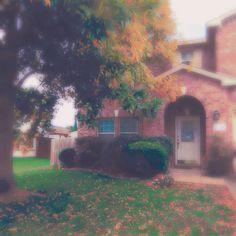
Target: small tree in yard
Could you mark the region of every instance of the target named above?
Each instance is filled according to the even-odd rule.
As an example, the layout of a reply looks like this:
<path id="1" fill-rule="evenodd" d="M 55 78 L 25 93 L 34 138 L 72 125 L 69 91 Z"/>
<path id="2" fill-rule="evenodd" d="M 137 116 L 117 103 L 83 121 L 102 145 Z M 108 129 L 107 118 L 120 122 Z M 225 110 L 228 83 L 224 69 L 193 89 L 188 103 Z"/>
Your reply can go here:
<path id="1" fill-rule="evenodd" d="M 0 4 L 0 27 L 2 36 L 0 42 L 0 183 L 4 188 L 0 187 L 0 191 L 9 191 L 15 188 L 12 171 L 12 144 L 14 127 L 27 120 L 32 120 L 31 134 L 37 132 L 38 127 L 44 128 L 48 126 L 57 100 L 62 97 L 70 96 L 75 98 L 77 108 L 83 108 L 84 113 L 79 115 L 80 121 L 92 126 L 104 99 L 118 99 L 126 110 L 133 112 L 140 110 L 148 110 L 156 112 L 161 97 L 174 99 L 177 91 L 174 79 L 155 79 L 146 64 L 150 60 L 154 60 L 160 64 L 173 60 L 176 44 L 171 38 L 174 26 L 170 16 L 168 0 L 72 0 L 66 1 L 60 0 L 2 0 Z M 22 85 L 33 74 L 37 74 L 41 83 L 40 89 L 30 90 L 23 89 Z"/>

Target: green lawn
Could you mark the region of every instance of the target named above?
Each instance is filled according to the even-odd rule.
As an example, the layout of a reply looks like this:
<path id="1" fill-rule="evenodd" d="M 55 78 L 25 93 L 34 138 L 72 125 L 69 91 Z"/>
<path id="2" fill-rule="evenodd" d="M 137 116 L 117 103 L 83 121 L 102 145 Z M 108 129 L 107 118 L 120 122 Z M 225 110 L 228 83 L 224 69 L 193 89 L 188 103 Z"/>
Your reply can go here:
<path id="1" fill-rule="evenodd" d="M 153 189 L 147 186 L 142 181 L 130 180 L 119 180 L 96 174 L 86 173 L 78 171 L 62 171 L 52 170 L 48 167 L 49 163 L 47 160 L 37 159 L 18 159 L 14 161 L 14 169 L 18 186 L 24 188 L 41 193 L 41 195 L 30 198 L 28 202 L 24 203 L 14 203 L 6 205 L 0 204 L 0 235 L 20 235 L 24 236 L 49 235 L 149 235 L 197 235 L 233 235 L 233 210 L 228 207 L 217 202 L 215 191 L 218 191 L 217 196 L 221 198 L 220 190 L 212 187 L 204 188 L 203 187 L 195 188 L 190 185 L 184 185 L 178 184 L 171 188 L 167 189 Z"/>
<path id="2" fill-rule="evenodd" d="M 26 173 L 29 172 L 40 170 L 40 171 L 44 169 L 44 170 L 47 169 L 51 168 L 49 166 L 50 162 L 49 159 L 37 158 L 14 158 L 14 173 L 17 175 L 21 175 Z"/>

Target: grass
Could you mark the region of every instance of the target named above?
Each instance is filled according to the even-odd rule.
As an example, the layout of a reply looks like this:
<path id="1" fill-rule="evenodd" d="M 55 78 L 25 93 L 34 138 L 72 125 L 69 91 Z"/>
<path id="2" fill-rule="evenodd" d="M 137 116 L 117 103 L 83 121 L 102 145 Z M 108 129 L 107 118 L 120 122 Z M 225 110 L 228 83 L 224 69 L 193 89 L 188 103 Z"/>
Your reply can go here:
<path id="1" fill-rule="evenodd" d="M 146 186 L 144 182 L 133 180 L 118 180 L 99 174 L 95 174 L 76 171 L 70 171 L 50 170 L 48 160 L 38 159 L 14 159 L 14 168 L 17 183 L 20 188 L 24 188 L 40 193 L 39 196 L 32 197 L 25 203 L 13 203 L 6 205 L 0 204 L 0 235 L 30 235 L 34 236 L 41 235 L 74 235 L 76 233 L 81 233 L 81 235 L 158 235 L 189 235 L 193 236 L 202 235 L 233 235 L 234 211 L 226 205 L 217 201 L 216 196 L 220 198 L 226 196 L 224 190 L 220 188 L 208 187 L 197 187 L 195 188 L 191 185 L 178 184 L 169 189 L 161 188 L 156 189 Z"/>
<path id="2" fill-rule="evenodd" d="M 14 174 L 19 175 L 25 174 L 25 173 L 29 172 L 33 172 L 38 170 L 40 171 L 44 169 L 48 169 L 50 168 L 49 166 L 50 162 L 49 159 L 39 158 L 30 157 L 26 158 L 14 158 L 14 164 L 13 166 L 14 170 Z"/>

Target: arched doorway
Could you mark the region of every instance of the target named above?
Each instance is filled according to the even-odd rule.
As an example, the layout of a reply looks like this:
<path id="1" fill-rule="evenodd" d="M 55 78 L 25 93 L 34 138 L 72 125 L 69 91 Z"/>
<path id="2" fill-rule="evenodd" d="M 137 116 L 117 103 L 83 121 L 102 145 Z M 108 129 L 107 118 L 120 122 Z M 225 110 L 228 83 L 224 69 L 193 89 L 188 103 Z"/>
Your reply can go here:
<path id="1" fill-rule="evenodd" d="M 173 138 L 174 142 L 174 151 L 172 160 L 172 164 L 180 166 L 184 165 L 197 166 L 201 166 L 203 157 L 204 157 L 206 148 L 206 115 L 205 110 L 201 102 L 195 98 L 191 96 L 184 96 L 179 98 L 178 98 L 176 102 L 171 103 L 166 107 L 165 112 L 165 133 L 169 136 Z"/>

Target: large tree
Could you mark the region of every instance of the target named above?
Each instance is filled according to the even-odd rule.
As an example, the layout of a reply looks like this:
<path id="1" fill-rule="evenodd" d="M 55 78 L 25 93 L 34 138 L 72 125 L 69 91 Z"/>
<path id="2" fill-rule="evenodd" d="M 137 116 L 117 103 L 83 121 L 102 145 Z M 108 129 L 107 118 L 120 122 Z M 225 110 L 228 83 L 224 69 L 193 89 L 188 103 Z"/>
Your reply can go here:
<path id="1" fill-rule="evenodd" d="M 12 171 L 12 145 L 14 124 L 18 124 L 24 120 L 33 119 L 33 131 L 36 132 L 38 126 L 46 126 L 57 99 L 66 96 L 74 97 L 77 108 L 83 108 L 83 113 L 78 114 L 79 120 L 92 126 L 104 99 L 118 99 L 126 110 L 133 112 L 139 110 L 148 111 L 146 110 L 156 111 L 160 96 L 174 98 L 176 89 L 173 79 L 155 79 L 147 65 L 147 61 L 154 60 L 161 65 L 174 59 L 175 43 L 172 37 L 174 26 L 170 16 L 169 4 L 167 0 L 41 0 L 1 0 L 0 5 L 0 28 L 1 32 L 0 47 L 0 192 L 9 191 L 14 188 L 14 183 Z M 27 91 L 22 88 L 23 83 L 33 74 L 37 75 L 41 83 L 40 91 Z"/>

